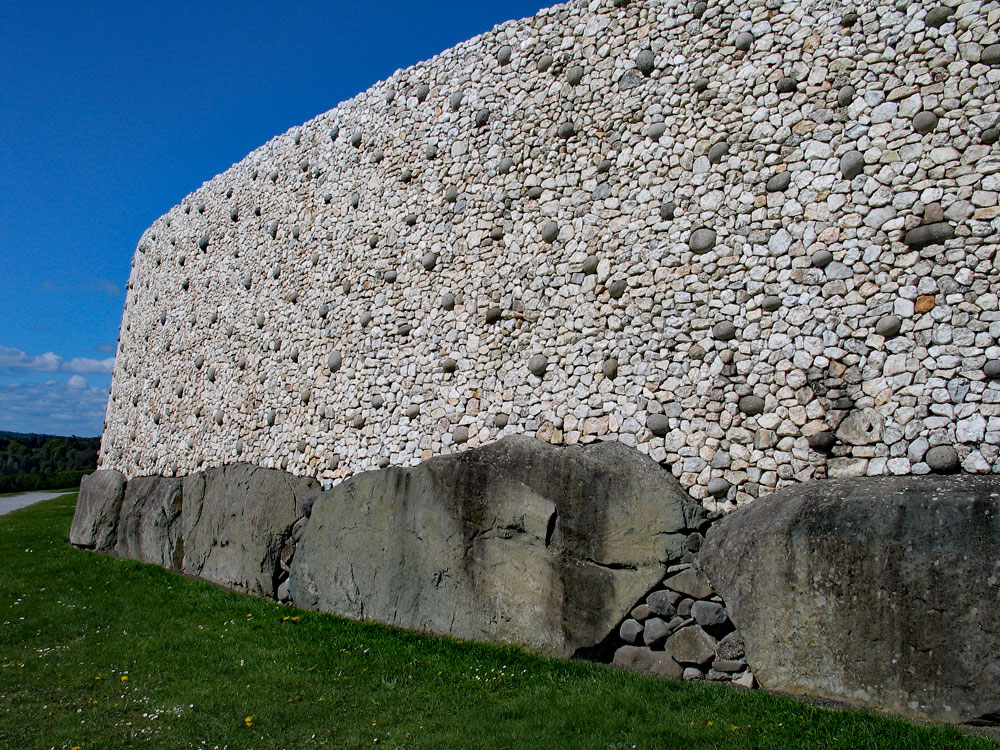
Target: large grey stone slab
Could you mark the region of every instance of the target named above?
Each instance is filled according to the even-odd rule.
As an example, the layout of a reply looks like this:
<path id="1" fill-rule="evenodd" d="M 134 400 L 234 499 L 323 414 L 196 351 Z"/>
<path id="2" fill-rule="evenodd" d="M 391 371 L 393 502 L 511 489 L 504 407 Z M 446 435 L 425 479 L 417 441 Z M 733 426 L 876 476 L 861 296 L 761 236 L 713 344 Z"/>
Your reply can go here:
<path id="1" fill-rule="evenodd" d="M 745 640 L 747 660 L 762 687 L 795 694 L 832 699 L 915 718 L 961 722 L 1000 717 L 1000 605 L 1000 476 L 831 479 L 788 488 L 740 509 L 713 526 L 700 553 L 701 562 Z"/>
<path id="2" fill-rule="evenodd" d="M 281 470 L 261 468 L 247 464 L 231 464 L 186 477 L 183 484 L 182 535 L 184 544 L 182 565 L 184 572 L 235 589 L 271 597 L 275 595 L 275 581 L 279 556 L 295 522 L 306 514 L 308 503 L 322 488 L 312 478 L 296 477 Z"/>
<path id="3" fill-rule="evenodd" d="M 83 477 L 68 540 L 77 546 L 107 551 L 113 547 L 116 539 L 118 519 L 125 491 L 125 477 L 121 472 L 114 470 L 98 470 Z"/>
<path id="4" fill-rule="evenodd" d="M 585 447 L 555 447 L 527 437 L 511 437 L 479 449 L 432 459 L 410 469 L 392 468 L 358 475 L 319 496 L 292 561 L 290 592 L 296 605 L 351 617 L 469 639 L 520 644 L 539 653 L 567 656 L 595 646 L 611 633 L 633 605 L 663 577 L 666 563 L 681 553 L 686 531 L 700 524 L 702 510 L 688 499 L 670 472 L 631 448 L 612 442 Z"/>
<path id="5" fill-rule="evenodd" d="M 117 555 L 159 565 L 177 571 L 181 569 L 182 545 L 180 541 L 180 526 L 182 495 L 182 482 L 181 478 L 142 477 L 132 479 L 127 483 L 118 521 L 114 551 Z"/>

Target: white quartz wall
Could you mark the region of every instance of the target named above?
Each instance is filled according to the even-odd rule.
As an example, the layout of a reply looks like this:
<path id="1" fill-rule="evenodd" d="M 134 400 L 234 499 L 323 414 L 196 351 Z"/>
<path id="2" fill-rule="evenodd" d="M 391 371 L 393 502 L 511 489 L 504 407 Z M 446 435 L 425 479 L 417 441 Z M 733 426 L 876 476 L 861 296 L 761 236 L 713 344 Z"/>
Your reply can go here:
<path id="1" fill-rule="evenodd" d="M 998 102 L 1000 2 L 949 2 L 944 6 L 914 2 L 599 0 L 569 3 L 500 27 L 405 71 L 268 143 L 182 201 L 143 234 L 133 262 L 100 464 L 136 475 L 179 475 L 240 460 L 332 481 L 389 464 L 406 465 L 516 432 L 563 444 L 616 439 L 669 464 L 684 486 L 710 509 L 727 509 L 784 485 L 820 477 L 922 473 L 956 460 L 969 472 L 1000 472 L 1000 291 Z M 906 232 L 928 223 L 936 245 Z"/>

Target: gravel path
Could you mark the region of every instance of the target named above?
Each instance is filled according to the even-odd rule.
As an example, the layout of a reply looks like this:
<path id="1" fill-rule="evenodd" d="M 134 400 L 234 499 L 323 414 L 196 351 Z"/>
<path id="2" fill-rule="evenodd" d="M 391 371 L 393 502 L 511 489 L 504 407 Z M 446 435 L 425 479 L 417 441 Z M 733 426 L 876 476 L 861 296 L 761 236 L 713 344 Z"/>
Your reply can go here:
<path id="1" fill-rule="evenodd" d="M 15 510 L 19 509 L 38 502 L 61 496 L 67 493 L 59 492 L 30 492 L 4 497 L 0 497 L 0 515 L 4 515 Z"/>

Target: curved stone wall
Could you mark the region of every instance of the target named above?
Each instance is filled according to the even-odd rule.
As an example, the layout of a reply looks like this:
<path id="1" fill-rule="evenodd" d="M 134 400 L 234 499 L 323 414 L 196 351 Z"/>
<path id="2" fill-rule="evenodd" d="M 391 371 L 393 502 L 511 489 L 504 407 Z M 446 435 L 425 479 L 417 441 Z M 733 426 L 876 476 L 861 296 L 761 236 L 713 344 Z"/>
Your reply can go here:
<path id="1" fill-rule="evenodd" d="M 517 432 L 566 445 L 614 438 L 667 463 L 693 497 L 722 510 L 787 484 L 828 476 L 1000 471 L 1000 307 L 998 303 L 1000 3 L 972 1 L 936 6 L 908 2 L 596 0 L 570 3 L 503 26 L 396 75 L 265 145 L 182 201 L 144 234 L 134 256 L 100 464 L 134 476 L 187 474 L 238 460 L 332 482 L 376 466 L 403 465 Z"/>

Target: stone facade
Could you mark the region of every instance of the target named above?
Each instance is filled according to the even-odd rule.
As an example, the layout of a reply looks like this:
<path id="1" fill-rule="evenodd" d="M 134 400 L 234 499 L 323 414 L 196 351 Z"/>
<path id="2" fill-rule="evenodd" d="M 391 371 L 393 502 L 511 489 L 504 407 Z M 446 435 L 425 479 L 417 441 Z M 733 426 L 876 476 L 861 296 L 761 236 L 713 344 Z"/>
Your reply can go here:
<path id="1" fill-rule="evenodd" d="M 1000 471 L 1000 305 L 998 301 L 1000 2 L 949 2 L 940 6 L 909 2 L 596 0 L 562 5 L 498 28 L 404 71 L 266 144 L 183 200 L 143 234 L 134 258 L 99 465 L 127 476 L 180 476 L 235 462 L 281 469 L 331 485 L 364 469 L 401 465 L 519 433 L 562 444 L 617 440 L 669 465 L 684 487 L 709 510 L 726 510 L 787 485 L 823 477 Z"/>

